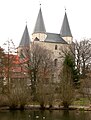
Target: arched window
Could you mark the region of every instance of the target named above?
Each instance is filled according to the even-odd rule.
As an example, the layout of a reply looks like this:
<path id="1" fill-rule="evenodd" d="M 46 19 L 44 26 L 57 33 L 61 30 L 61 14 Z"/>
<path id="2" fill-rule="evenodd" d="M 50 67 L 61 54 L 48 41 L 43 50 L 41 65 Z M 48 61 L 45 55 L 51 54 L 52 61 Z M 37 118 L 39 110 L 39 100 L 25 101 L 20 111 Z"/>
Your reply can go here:
<path id="1" fill-rule="evenodd" d="M 55 45 L 55 50 L 57 50 L 57 45 Z"/>
<path id="2" fill-rule="evenodd" d="M 55 59 L 54 62 L 54 66 L 57 66 L 57 61 L 59 60 Z"/>

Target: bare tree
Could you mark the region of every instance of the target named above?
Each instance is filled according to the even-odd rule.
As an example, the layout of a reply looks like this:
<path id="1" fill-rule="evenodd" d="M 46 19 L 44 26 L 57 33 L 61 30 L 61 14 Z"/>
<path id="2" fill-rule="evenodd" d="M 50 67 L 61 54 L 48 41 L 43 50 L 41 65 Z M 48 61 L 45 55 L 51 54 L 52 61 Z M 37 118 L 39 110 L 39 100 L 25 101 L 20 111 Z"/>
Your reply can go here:
<path id="1" fill-rule="evenodd" d="M 57 85 L 55 83 L 54 85 L 52 81 L 49 81 L 49 82 L 46 89 L 47 91 L 47 103 L 49 106 L 49 108 L 50 110 L 53 106 L 55 99 L 57 99 L 57 97 L 55 97 L 56 92 L 55 91 Z"/>
<path id="2" fill-rule="evenodd" d="M 7 58 L 4 52 L 4 49 L 0 47 L 0 93 L 4 93 L 4 89 L 5 81 L 4 82 L 6 68 L 7 64 Z"/>
<path id="3" fill-rule="evenodd" d="M 31 85 L 31 92 L 33 101 L 37 100 L 39 103 L 41 107 L 41 108 L 45 108 L 44 107 L 48 100 L 49 101 L 50 101 L 49 103 L 51 107 L 52 105 L 52 99 L 51 102 L 49 99 L 50 95 L 50 91 L 52 96 L 52 92 L 51 92 L 52 90 L 47 91 L 48 88 L 50 83 L 52 83 L 53 71 L 54 73 L 53 69 L 54 65 L 53 67 L 53 62 L 51 54 L 51 51 L 48 50 L 44 47 L 37 43 L 32 42 L 34 43 L 31 44 L 31 48 L 29 50 L 25 49 L 22 50 L 23 55 L 25 58 L 29 58 L 28 61 L 25 62 L 25 64 L 29 72 L 28 74 L 29 74 L 31 82 L 30 85 L 31 83 L 30 87 Z"/>
<path id="4" fill-rule="evenodd" d="M 79 71 L 82 75 L 83 76 L 87 75 L 86 74 L 86 71 L 89 65 L 90 64 L 91 64 L 90 60 L 91 62 L 91 40 L 89 39 L 85 39 L 83 40 L 82 40 L 79 42 L 76 41 L 75 44 L 75 54 L 76 58 L 75 61 L 76 59 L 76 64 Z"/>
<path id="5" fill-rule="evenodd" d="M 39 66 L 38 74 L 37 81 L 37 99 L 40 104 L 41 108 L 43 109 L 47 103 L 48 103 L 50 107 L 52 107 L 53 99 L 50 98 L 53 98 L 54 93 L 54 89 L 52 83 L 53 83 L 52 79 L 53 69 L 53 60 L 52 62 L 51 57 L 49 51 L 46 50 L 43 55 L 40 63 L 41 63 Z"/>
<path id="6" fill-rule="evenodd" d="M 51 75 L 52 77 L 53 62 L 51 58 L 51 52 L 45 48 L 41 47 L 39 44 L 35 43 L 33 43 L 31 47 L 30 56 L 31 56 L 30 59 L 30 74 L 31 84 L 32 94 L 34 97 L 32 98 L 36 99 L 36 84 L 41 81 L 43 81 L 44 84 L 44 82 L 46 83 L 49 79 L 50 81 Z"/>
<path id="7" fill-rule="evenodd" d="M 23 110 L 25 105 L 27 105 L 30 99 L 30 89 L 28 85 L 27 84 L 27 80 L 19 80 L 17 79 L 13 81 L 13 84 L 11 88 L 10 87 L 10 91 L 11 92 L 7 93 L 8 100 L 8 104 L 10 108 L 10 109 L 14 109 L 18 108 Z"/>
<path id="8" fill-rule="evenodd" d="M 90 71 L 85 75 L 87 76 L 83 79 L 81 79 L 80 92 L 80 93 L 82 96 L 83 97 L 88 99 L 89 100 L 88 104 L 89 102 L 91 105 L 91 71 Z"/>

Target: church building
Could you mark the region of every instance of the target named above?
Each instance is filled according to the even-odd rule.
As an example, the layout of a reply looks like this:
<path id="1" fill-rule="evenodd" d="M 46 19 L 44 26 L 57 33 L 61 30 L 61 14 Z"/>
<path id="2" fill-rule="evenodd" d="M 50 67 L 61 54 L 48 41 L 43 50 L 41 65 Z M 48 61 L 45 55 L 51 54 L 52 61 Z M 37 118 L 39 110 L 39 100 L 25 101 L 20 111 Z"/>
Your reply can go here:
<path id="1" fill-rule="evenodd" d="M 34 30 L 32 34 L 32 40 L 30 40 L 28 29 L 26 24 L 26 26 L 21 40 L 19 45 L 18 50 L 19 51 L 23 49 L 24 49 L 24 47 L 30 46 L 33 40 L 33 42 L 38 42 L 40 42 L 38 43 L 46 47 L 48 50 L 52 51 L 53 55 L 53 59 L 55 63 L 55 66 L 57 70 L 57 72 L 60 66 L 59 64 L 61 61 L 61 60 L 60 56 L 61 52 L 60 48 L 64 48 L 63 49 L 68 47 L 69 45 L 73 44 L 73 38 L 70 28 L 68 20 L 66 10 L 65 13 L 63 21 L 62 26 L 58 34 L 54 33 L 49 33 L 46 31 L 46 27 L 45 26 L 43 17 L 41 7 L 40 7 L 39 11 L 35 25 Z M 58 77 L 59 72 L 58 71 L 54 76 L 54 78 L 57 78 L 57 79 L 58 81 L 58 78 L 56 77 Z"/>

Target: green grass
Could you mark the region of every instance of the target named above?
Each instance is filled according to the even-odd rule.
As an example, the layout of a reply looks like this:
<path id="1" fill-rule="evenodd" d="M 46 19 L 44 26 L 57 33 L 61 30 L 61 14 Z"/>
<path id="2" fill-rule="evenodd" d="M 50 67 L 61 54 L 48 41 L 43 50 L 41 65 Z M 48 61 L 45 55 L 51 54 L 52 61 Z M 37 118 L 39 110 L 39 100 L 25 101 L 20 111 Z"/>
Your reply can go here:
<path id="1" fill-rule="evenodd" d="M 90 100 L 89 102 L 88 98 L 80 98 L 76 100 L 73 102 L 73 105 L 82 106 L 86 106 L 90 105 Z"/>

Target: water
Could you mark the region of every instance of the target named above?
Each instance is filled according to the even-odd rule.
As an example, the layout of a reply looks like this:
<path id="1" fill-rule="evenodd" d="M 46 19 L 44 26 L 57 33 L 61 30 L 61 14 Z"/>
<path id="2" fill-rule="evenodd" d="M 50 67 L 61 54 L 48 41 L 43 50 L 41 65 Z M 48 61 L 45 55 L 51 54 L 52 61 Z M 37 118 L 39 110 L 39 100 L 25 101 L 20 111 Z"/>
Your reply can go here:
<path id="1" fill-rule="evenodd" d="M 91 112 L 76 111 L 57 111 L 59 110 L 55 111 L 28 111 L 30 110 L 22 111 L 6 111 L 2 110 L 1 112 L 0 110 L 0 120 L 91 120 Z"/>

